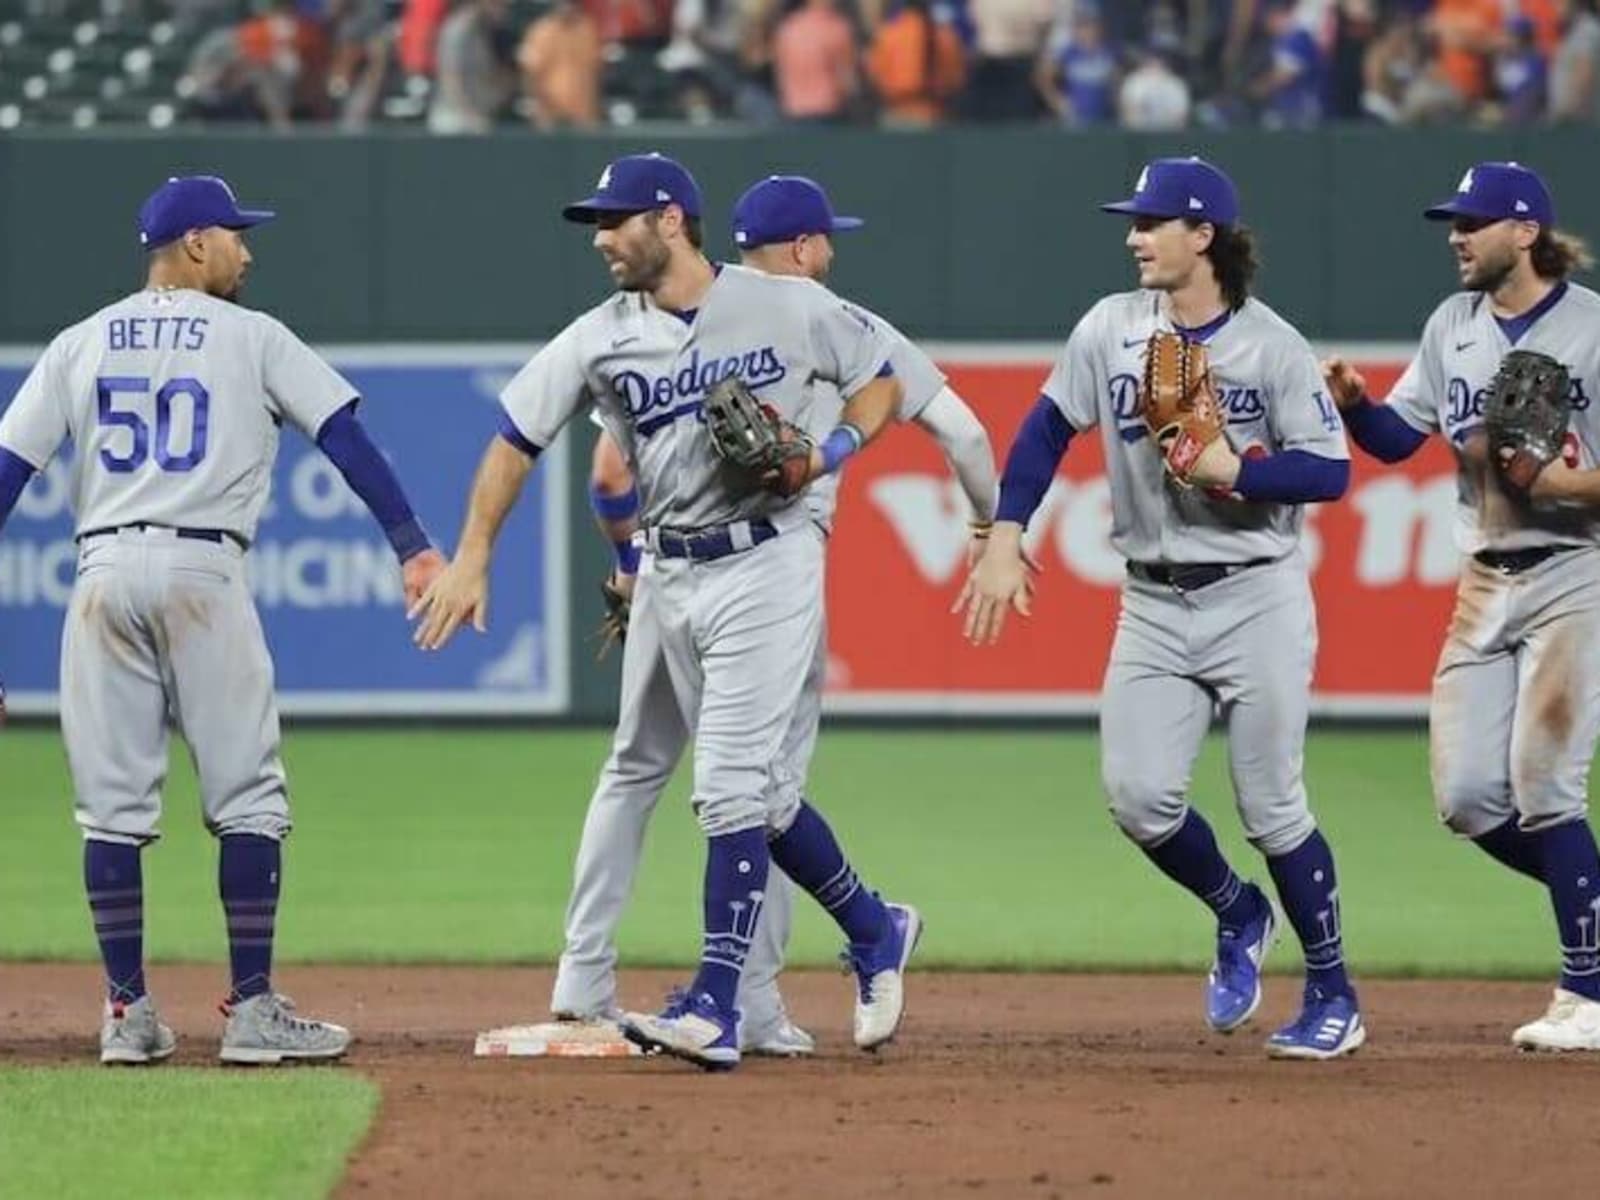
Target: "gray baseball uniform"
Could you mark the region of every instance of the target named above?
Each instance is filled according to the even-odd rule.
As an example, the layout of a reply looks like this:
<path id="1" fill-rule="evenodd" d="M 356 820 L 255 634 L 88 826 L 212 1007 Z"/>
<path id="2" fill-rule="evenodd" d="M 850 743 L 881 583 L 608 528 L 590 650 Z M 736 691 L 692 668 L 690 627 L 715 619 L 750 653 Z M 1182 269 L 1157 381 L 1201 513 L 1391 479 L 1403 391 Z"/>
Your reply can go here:
<path id="1" fill-rule="evenodd" d="M 770 781 L 821 634 L 823 540 L 804 502 L 757 490 L 728 474 L 700 426 L 701 397 L 717 379 L 737 374 L 782 416 L 805 428 L 817 427 L 829 384 L 848 396 L 863 388 L 886 368 L 890 346 L 884 329 L 815 283 L 723 266 L 692 319 L 660 310 L 642 294 L 619 293 L 579 318 L 536 355 L 502 392 L 502 403 L 519 432 L 533 444 L 546 445 L 568 419 L 592 405 L 600 409 L 636 469 L 648 555 L 635 592 L 630 628 L 657 639 L 683 723 L 695 731 L 693 807 L 710 837 L 760 827 L 785 830 L 798 805 L 779 808 Z M 657 552 L 688 532 L 702 557 L 667 557 Z"/>
<path id="2" fill-rule="evenodd" d="M 1483 396 L 1502 359 L 1514 347 L 1481 293 L 1461 293 L 1447 298 L 1431 315 L 1412 363 L 1387 398 L 1393 411 L 1419 432 L 1444 434 L 1458 460 L 1458 544 L 1465 555 L 1456 606 L 1434 679 L 1430 721 L 1433 784 L 1440 816 L 1452 829 L 1469 837 L 1479 837 L 1519 814 L 1524 829 L 1536 830 L 1581 817 L 1587 809 L 1588 773 L 1600 727 L 1600 513 L 1591 507 L 1520 501 L 1506 494 L 1488 461 L 1482 427 Z M 1600 465 L 1600 418 L 1592 400 L 1600 391 L 1600 295 L 1576 284 L 1565 284 L 1514 345 L 1548 354 L 1568 366 L 1573 410 L 1567 446 L 1574 465 L 1588 470 Z M 1498 556 L 1521 553 L 1530 557 L 1558 548 L 1557 552 L 1522 569 Z"/>
<path id="3" fill-rule="evenodd" d="M 575 862 L 573 887 L 566 915 L 566 942 L 553 992 L 553 1012 L 592 1015 L 614 1007 L 616 952 L 614 936 L 633 886 L 650 817 L 689 740 L 690 730 L 679 711 L 657 629 L 639 623 L 636 610 L 625 642 L 618 723 L 613 745 L 589 807 Z M 741 981 L 739 1004 L 748 1028 L 763 1029 L 779 1018 L 777 983 L 792 922 L 793 885 L 781 871 L 773 872 Z M 780 810 L 791 812 L 800 802 L 818 732 L 826 663 L 826 637 L 820 636 L 772 775 Z M 916 418 L 946 385 L 944 376 L 929 357 L 875 313 L 863 312 L 867 320 L 885 331 L 890 364 L 903 389 L 897 416 L 903 422 Z M 830 530 L 837 499 L 839 476 L 831 475 L 813 483 L 802 495 L 807 512 L 819 530 Z M 836 423 L 844 401 L 837 387 L 820 380 L 811 432 L 822 434 Z M 613 420 L 601 423 L 617 436 Z"/>
<path id="4" fill-rule="evenodd" d="M 283 836 L 290 827 L 273 692 L 273 668 L 244 578 L 243 557 L 266 499 L 281 422 L 288 420 L 313 438 L 325 419 L 357 397 L 356 390 L 275 319 L 197 291 L 160 289 L 137 292 L 61 333 L 51 342 L 0 421 L 0 443 L 42 469 L 69 435 L 77 447 L 70 480 L 80 549 L 78 580 L 66 618 L 61 661 L 62 726 L 75 786 L 78 824 L 97 840 L 138 844 L 159 836 L 160 790 L 166 772 L 168 718 L 180 729 L 194 753 L 207 826 L 214 832 Z"/>
<path id="5" fill-rule="evenodd" d="M 1159 292 L 1139 291 L 1106 297 L 1083 317 L 1065 347 L 1044 389 L 1076 431 L 1099 426 L 1105 451 L 1116 549 L 1137 568 L 1228 564 L 1229 575 L 1192 590 L 1130 574 L 1104 685 L 1101 723 L 1104 782 L 1116 820 L 1135 841 L 1148 846 L 1163 842 L 1184 820 L 1192 764 L 1217 704 L 1226 720 L 1232 774 L 1241 821 L 1252 842 L 1270 856 L 1298 847 L 1315 828 L 1302 780 L 1303 742 L 1316 640 L 1315 614 L 1304 557 L 1298 550 L 1301 506 L 1222 499 L 1169 484 L 1137 403 L 1146 341 L 1157 330 L 1170 329 Z M 1348 458 L 1341 422 L 1323 387 L 1318 365 L 1306 341 L 1267 306 L 1252 298 L 1211 336 L 1206 346 L 1229 441 L 1238 452 L 1302 449 L 1330 459 Z"/>

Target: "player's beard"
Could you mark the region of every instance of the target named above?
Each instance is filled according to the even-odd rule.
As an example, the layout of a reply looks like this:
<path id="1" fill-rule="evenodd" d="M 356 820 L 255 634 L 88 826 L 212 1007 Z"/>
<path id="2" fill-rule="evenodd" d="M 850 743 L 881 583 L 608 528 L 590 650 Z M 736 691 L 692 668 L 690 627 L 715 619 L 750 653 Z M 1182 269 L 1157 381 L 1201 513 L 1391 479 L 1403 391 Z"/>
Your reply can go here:
<path id="1" fill-rule="evenodd" d="M 1515 249 L 1507 248 L 1501 252 L 1490 255 L 1476 255 L 1463 280 L 1464 287 L 1471 292 L 1492 293 L 1499 289 L 1515 269 L 1517 261 Z"/>
<path id="2" fill-rule="evenodd" d="M 666 273 L 670 260 L 670 250 L 664 241 L 657 236 L 640 242 L 634 252 L 618 254 L 615 261 L 621 268 L 615 275 L 619 289 L 626 292 L 653 292 Z"/>

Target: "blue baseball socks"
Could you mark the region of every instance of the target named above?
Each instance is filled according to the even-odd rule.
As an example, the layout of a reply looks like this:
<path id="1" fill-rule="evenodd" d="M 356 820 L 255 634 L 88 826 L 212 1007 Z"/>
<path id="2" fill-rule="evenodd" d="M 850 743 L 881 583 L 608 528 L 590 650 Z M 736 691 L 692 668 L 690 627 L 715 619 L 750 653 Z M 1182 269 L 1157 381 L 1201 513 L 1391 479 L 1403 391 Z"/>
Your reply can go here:
<path id="1" fill-rule="evenodd" d="M 276 908 L 280 892 L 281 846 L 276 839 L 254 834 L 229 834 L 220 838 L 219 889 L 226 916 L 232 979 L 231 1004 L 269 991 Z"/>
<path id="2" fill-rule="evenodd" d="M 771 860 L 763 827 L 708 838 L 703 897 L 704 937 L 700 966 L 692 986 L 692 994 L 710 993 L 723 1013 L 733 1014 L 737 989 L 764 898 Z"/>
<path id="3" fill-rule="evenodd" d="M 143 924 L 141 846 L 93 840 L 84 841 L 84 881 L 107 980 L 108 999 L 114 1004 L 133 1004 L 146 994 L 142 955 Z"/>
<path id="4" fill-rule="evenodd" d="M 1239 927 L 1260 914 L 1257 892 L 1246 887 L 1221 853 L 1211 827 L 1197 811 L 1190 808 L 1176 832 L 1158 845 L 1141 847 L 1149 859 L 1165 874 L 1204 902 L 1224 926 Z"/>
<path id="5" fill-rule="evenodd" d="M 889 929 L 887 909 L 881 898 L 862 885 L 825 820 L 809 802 L 802 802 L 792 825 L 770 843 L 771 858 L 796 883 L 816 899 L 838 923 L 852 943 L 866 946 L 880 941 Z"/>

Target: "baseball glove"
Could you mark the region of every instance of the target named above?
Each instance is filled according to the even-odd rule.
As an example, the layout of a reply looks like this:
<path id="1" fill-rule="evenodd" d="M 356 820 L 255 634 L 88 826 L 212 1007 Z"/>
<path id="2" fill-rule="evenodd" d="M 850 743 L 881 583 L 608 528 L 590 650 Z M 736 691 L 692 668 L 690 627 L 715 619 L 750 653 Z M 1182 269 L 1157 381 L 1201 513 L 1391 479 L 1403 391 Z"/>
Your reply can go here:
<path id="1" fill-rule="evenodd" d="M 606 611 L 594 636 L 599 643 L 595 660 L 602 661 L 614 646 L 623 644 L 626 639 L 631 611 L 631 596 L 614 584 L 614 576 L 609 576 L 599 584 Z"/>
<path id="2" fill-rule="evenodd" d="M 1491 461 L 1496 464 L 1505 483 L 1517 492 L 1526 492 L 1544 467 L 1561 453 L 1571 413 L 1569 371 L 1553 357 L 1534 351 L 1511 350 L 1502 361 L 1487 390 L 1484 401 L 1484 424 L 1488 436 Z"/>
<path id="3" fill-rule="evenodd" d="M 1139 397 L 1142 413 L 1168 472 L 1179 482 L 1187 485 L 1190 472 L 1206 447 L 1223 435 L 1224 419 L 1212 386 L 1206 347 L 1171 332 L 1155 332 L 1147 342 L 1144 375 Z"/>
<path id="4" fill-rule="evenodd" d="M 703 415 L 718 457 L 752 479 L 758 485 L 783 496 L 795 495 L 810 481 L 813 441 L 806 432 L 783 419 L 772 407 L 761 402 L 741 380 L 729 376 L 718 383 L 703 401 Z"/>

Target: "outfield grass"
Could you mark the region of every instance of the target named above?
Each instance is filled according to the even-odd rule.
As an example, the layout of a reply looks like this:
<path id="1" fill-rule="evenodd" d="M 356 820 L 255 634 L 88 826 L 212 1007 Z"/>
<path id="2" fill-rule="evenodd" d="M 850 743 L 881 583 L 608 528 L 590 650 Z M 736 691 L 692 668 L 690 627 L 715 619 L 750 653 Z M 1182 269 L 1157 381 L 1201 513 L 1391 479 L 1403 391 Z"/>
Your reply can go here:
<path id="1" fill-rule="evenodd" d="M 110 1071 L 99 1067 L 0 1070 L 0 1195 L 58 1200 L 152 1197 L 172 1200 L 234 1196 L 299 1198 L 326 1194 L 341 1176 L 348 1155 L 376 1112 L 378 1092 L 373 1082 L 337 1069 L 230 1074 L 210 1070 Z"/>
<path id="2" fill-rule="evenodd" d="M 298 825 L 287 852 L 279 958 L 304 961 L 549 961 L 557 954 L 573 849 L 607 736 L 593 731 L 290 731 L 285 746 Z M 814 792 L 868 881 L 888 894 L 918 902 L 928 919 L 922 964 L 1035 968 L 1195 967 L 1210 958 L 1209 918 L 1114 830 L 1100 796 L 1094 738 L 1086 733 L 840 731 L 825 733 L 813 776 Z M 1316 811 L 1338 854 L 1349 958 L 1359 972 L 1548 976 L 1554 968 L 1554 938 L 1544 893 L 1441 830 L 1430 807 L 1422 733 L 1317 732 L 1308 749 L 1308 781 Z M 0 735 L 0 958 L 93 958 L 63 757 L 53 731 L 12 729 Z M 146 855 L 148 949 L 154 959 L 223 960 L 225 931 L 214 895 L 215 853 L 200 825 L 191 771 L 179 755 L 169 782 L 165 839 Z M 637 965 L 688 962 L 699 952 L 698 886 L 703 854 L 680 773 L 657 816 L 639 886 L 620 937 L 625 960 Z M 1196 768 L 1193 795 L 1241 869 L 1265 878 L 1264 867 L 1238 835 L 1220 742 L 1211 741 Z M 829 962 L 839 947 L 834 929 L 807 903 L 797 924 L 794 960 Z M 1279 951 L 1274 966 L 1291 970 L 1293 953 Z"/>

